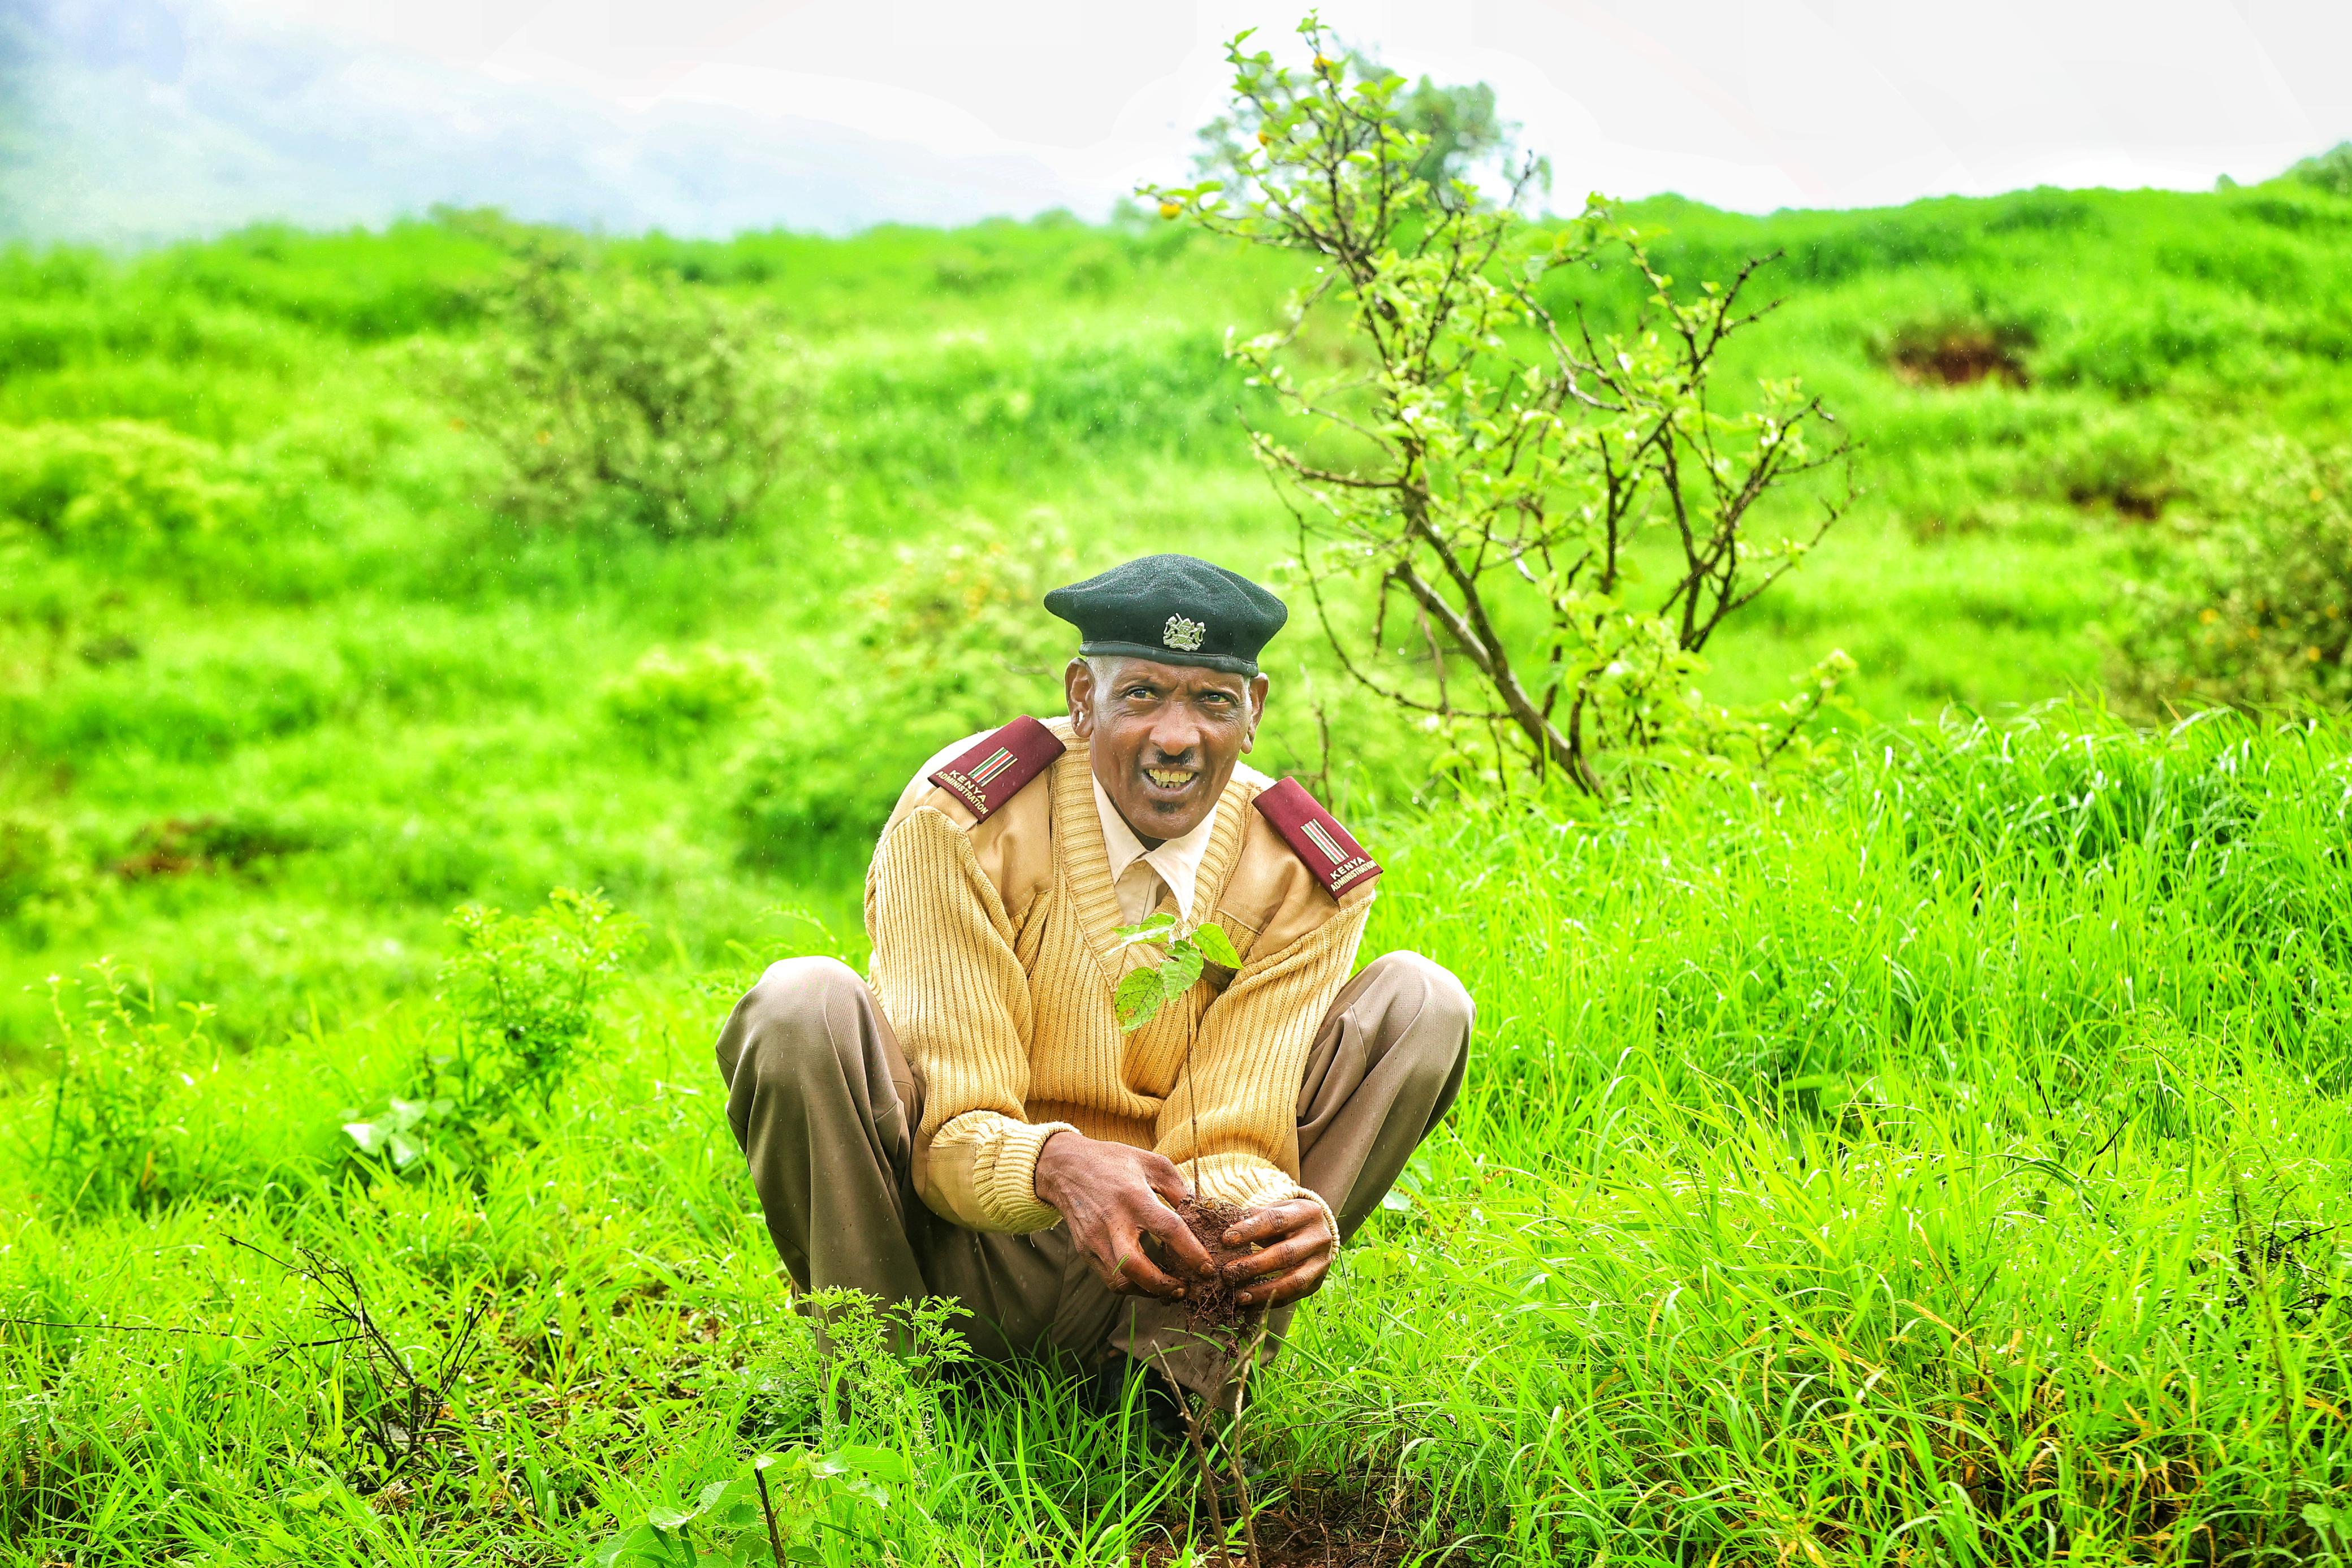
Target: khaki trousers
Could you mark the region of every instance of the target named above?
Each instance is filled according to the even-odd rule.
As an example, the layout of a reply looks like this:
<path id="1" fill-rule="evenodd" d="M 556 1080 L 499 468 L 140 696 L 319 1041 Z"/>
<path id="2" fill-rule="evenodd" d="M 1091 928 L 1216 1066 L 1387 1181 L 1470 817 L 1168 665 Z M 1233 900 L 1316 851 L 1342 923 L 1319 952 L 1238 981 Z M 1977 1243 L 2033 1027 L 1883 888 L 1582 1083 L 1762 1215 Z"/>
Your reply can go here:
<path id="1" fill-rule="evenodd" d="M 1234 1367 L 1189 1327 L 1183 1304 L 1111 1293 L 1061 1226 L 1024 1236 L 971 1231 L 934 1215 L 914 1193 L 910 1167 L 923 1092 L 870 991 L 851 968 L 831 958 L 803 957 L 774 964 L 735 1008 L 717 1041 L 717 1062 L 728 1086 L 728 1112 L 775 1245 L 799 1291 L 849 1286 L 890 1304 L 940 1295 L 958 1299 L 973 1315 L 959 1324 L 975 1354 L 992 1361 L 1064 1352 L 1091 1365 L 1116 1350 L 1159 1364 L 1188 1387 L 1231 1397 Z M 1308 1055 L 1297 1102 L 1300 1181 L 1332 1206 L 1345 1243 L 1381 1201 L 1413 1151 L 1454 1101 L 1465 1073 L 1474 1009 L 1467 992 L 1445 968 L 1415 954 L 1398 951 L 1371 963 L 1334 998 Z M 1268 1314 L 1267 1354 L 1286 1329 L 1291 1307 Z"/>

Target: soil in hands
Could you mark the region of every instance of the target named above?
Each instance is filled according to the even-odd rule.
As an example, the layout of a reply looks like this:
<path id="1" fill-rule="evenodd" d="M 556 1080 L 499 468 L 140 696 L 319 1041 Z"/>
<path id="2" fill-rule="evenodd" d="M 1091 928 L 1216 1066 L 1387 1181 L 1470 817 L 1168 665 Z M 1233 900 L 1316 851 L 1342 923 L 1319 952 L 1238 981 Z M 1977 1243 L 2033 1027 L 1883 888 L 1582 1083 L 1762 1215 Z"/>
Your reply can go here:
<path id="1" fill-rule="evenodd" d="M 1217 1200 L 1188 1197 L 1175 1209 L 1216 1265 L 1217 1272 L 1212 1280 L 1187 1279 L 1185 1299 L 1193 1326 L 1212 1332 L 1234 1333 L 1262 1308 L 1244 1306 L 1236 1300 L 1240 1286 L 1224 1277 L 1226 1266 L 1259 1249 L 1251 1244 L 1229 1245 L 1223 1239 L 1226 1231 L 1244 1217 L 1242 1208 Z"/>

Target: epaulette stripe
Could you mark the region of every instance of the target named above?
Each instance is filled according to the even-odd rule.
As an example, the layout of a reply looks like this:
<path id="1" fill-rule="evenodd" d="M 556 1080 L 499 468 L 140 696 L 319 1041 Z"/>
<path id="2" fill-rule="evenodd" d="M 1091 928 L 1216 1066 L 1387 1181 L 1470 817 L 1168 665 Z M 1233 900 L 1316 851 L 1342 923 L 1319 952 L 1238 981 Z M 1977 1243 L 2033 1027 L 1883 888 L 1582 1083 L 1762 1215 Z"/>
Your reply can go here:
<path id="1" fill-rule="evenodd" d="M 1381 869 L 1343 827 L 1294 779 L 1286 779 L 1258 794 L 1253 804 L 1334 898 L 1346 890 L 1381 873 Z"/>
<path id="2" fill-rule="evenodd" d="M 1023 716 L 989 736 L 928 778 L 928 781 L 955 796 L 981 821 L 984 821 L 1067 749 L 1063 742 L 1034 717 Z"/>

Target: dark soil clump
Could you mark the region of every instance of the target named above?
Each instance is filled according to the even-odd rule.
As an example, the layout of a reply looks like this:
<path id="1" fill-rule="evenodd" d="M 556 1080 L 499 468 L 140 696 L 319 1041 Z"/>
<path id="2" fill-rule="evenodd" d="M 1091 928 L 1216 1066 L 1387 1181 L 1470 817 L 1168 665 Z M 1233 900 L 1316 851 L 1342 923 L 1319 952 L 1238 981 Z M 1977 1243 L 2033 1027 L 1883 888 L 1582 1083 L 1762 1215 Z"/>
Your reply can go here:
<path id="1" fill-rule="evenodd" d="M 1225 1266 L 1259 1249 L 1253 1245 L 1228 1246 L 1223 1239 L 1226 1230 L 1244 1218 L 1244 1211 L 1235 1206 L 1195 1197 L 1178 1206 L 1177 1212 L 1218 1267 L 1213 1280 L 1187 1280 L 1185 1296 L 1193 1325 L 1207 1331 L 1235 1331 L 1259 1309 L 1244 1306 L 1235 1299 L 1240 1287 L 1224 1276 Z"/>

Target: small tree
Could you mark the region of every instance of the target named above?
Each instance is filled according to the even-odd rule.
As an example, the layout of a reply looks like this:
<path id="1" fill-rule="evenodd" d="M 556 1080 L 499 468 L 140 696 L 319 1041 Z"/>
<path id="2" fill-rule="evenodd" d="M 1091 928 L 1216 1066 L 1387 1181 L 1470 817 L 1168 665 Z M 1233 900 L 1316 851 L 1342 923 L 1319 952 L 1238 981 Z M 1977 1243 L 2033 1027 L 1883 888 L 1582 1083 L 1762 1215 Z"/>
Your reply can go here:
<path id="1" fill-rule="evenodd" d="M 1806 437 L 1831 416 L 1793 381 L 1766 382 L 1752 411 L 1725 413 L 1708 385 L 1725 342 L 1771 308 L 1746 309 L 1740 297 L 1761 260 L 1681 298 L 1631 229 L 1594 201 L 1572 225 L 1539 230 L 1516 210 L 1542 165 L 1528 158 L 1510 172 L 1499 203 L 1457 174 L 1440 193 L 1422 176 L 1432 145 L 1400 110 L 1403 78 L 1348 70 L 1313 16 L 1299 27 L 1315 57 L 1304 72 L 1229 45 L 1235 105 L 1226 122 L 1256 127 L 1229 181 L 1149 190 L 1166 216 L 1318 259 L 1316 280 L 1293 298 L 1282 329 L 1234 344 L 1232 355 L 1314 432 L 1314 454 L 1261 429 L 1251 438 L 1299 521 L 1297 564 L 1331 647 L 1351 676 L 1390 701 L 1438 721 L 1480 720 L 1589 792 L 1605 788 L 1595 760 L 1612 749 L 1664 747 L 1704 758 L 1780 756 L 1851 666 L 1841 653 L 1814 669 L 1790 702 L 1744 715 L 1708 706 L 1690 687 L 1707 642 L 1727 619 L 1799 562 L 1851 500 L 1851 476 L 1799 537 L 1759 538 L 1756 508 L 1795 479 L 1847 456 L 1843 439 L 1815 452 Z M 1579 310 L 1563 322 L 1538 294 L 1544 281 L 1568 267 L 1631 268 L 1644 302 L 1629 331 L 1601 332 Z M 1323 312 L 1341 318 L 1348 343 L 1338 372 L 1301 376 L 1300 334 Z M 1660 586 L 1640 591 L 1662 555 L 1668 561 Z"/>
<path id="2" fill-rule="evenodd" d="M 669 538 L 728 532 L 741 522 L 779 476 L 795 403 L 773 333 L 753 314 L 677 283 L 595 276 L 573 256 L 546 242 L 532 241 L 489 304 L 490 330 L 450 366 L 445 382 L 471 426 L 498 450 L 506 472 L 499 510 L 536 526 L 609 519 Z"/>
<path id="3" fill-rule="evenodd" d="M 1408 88 L 1403 78 L 1360 50 L 1349 50 L 1342 68 L 1362 81 L 1377 81 L 1391 86 L 1391 110 L 1401 129 L 1424 139 L 1412 173 L 1428 187 L 1431 198 L 1444 204 L 1460 204 L 1459 182 L 1475 183 L 1480 171 L 1498 167 L 1516 173 L 1517 124 L 1499 118 L 1494 89 L 1483 82 L 1453 87 L 1437 84 L 1425 75 Z M 1226 183 L 1229 192 L 1247 184 L 1264 117 L 1257 100 L 1238 96 L 1230 110 L 1203 127 L 1194 172 Z M 1536 159 L 1523 171 L 1548 191 L 1549 184 L 1549 161 Z"/>

